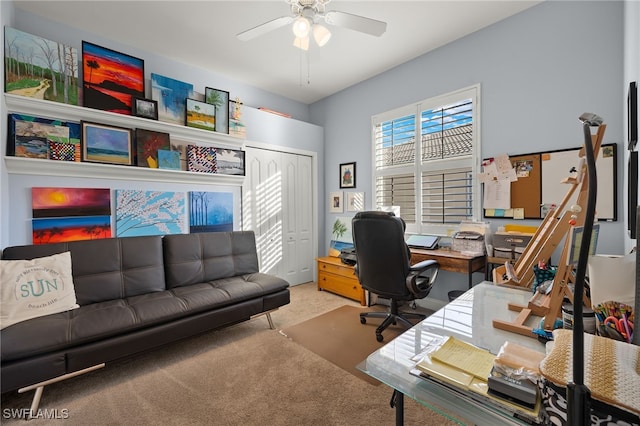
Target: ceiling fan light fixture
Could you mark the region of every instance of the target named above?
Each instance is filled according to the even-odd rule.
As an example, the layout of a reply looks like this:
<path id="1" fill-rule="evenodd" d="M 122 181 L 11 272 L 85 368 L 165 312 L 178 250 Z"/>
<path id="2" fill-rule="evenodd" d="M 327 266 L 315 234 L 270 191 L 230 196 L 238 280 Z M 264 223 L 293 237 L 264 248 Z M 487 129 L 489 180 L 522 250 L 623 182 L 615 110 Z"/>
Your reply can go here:
<path id="1" fill-rule="evenodd" d="M 298 48 L 302 50 L 307 51 L 309 48 L 309 38 L 308 36 L 306 37 L 296 37 L 294 40 L 293 45 Z"/>
<path id="2" fill-rule="evenodd" d="M 294 20 L 292 29 L 294 34 L 297 38 L 304 38 L 308 36 L 311 29 L 311 24 L 308 18 L 303 16 L 299 16 Z"/>
<path id="3" fill-rule="evenodd" d="M 331 32 L 327 28 L 319 24 L 313 25 L 313 33 L 314 39 L 318 45 L 318 46 L 322 47 L 330 40 L 331 36 Z"/>

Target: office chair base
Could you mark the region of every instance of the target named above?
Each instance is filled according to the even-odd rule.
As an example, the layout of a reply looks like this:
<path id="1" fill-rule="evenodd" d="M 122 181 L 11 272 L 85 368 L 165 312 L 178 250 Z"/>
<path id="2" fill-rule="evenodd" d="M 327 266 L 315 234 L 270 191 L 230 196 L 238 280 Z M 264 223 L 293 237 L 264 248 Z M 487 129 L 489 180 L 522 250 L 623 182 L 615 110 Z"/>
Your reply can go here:
<path id="1" fill-rule="evenodd" d="M 420 321 L 425 319 L 426 315 L 415 313 L 404 312 L 400 313 L 384 312 L 365 312 L 360 314 L 360 320 L 361 324 L 366 324 L 366 317 L 377 318 L 383 318 L 383 322 L 376 328 L 376 340 L 381 343 L 383 340 L 382 332 L 390 325 L 397 325 L 397 321 L 403 323 L 408 329 L 415 325 L 408 320 L 408 318 L 415 319 Z"/>

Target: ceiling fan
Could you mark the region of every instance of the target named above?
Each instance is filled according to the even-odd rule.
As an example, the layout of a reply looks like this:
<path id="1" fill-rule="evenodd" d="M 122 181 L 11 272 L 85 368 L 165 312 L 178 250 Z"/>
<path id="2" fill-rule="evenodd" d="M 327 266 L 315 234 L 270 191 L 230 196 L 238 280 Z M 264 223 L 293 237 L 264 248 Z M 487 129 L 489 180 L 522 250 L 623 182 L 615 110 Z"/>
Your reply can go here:
<path id="1" fill-rule="evenodd" d="M 323 46 L 330 40 L 331 33 L 322 23 L 350 29 L 375 36 L 381 36 L 386 30 L 386 22 L 348 13 L 333 10 L 327 12 L 324 7 L 332 0 L 285 0 L 290 6 L 292 16 L 283 16 L 272 20 L 240 33 L 236 36 L 243 41 L 247 41 L 289 24 L 293 23 L 292 27 L 295 37 L 293 45 L 303 50 L 308 50 L 311 33 L 318 46 Z"/>

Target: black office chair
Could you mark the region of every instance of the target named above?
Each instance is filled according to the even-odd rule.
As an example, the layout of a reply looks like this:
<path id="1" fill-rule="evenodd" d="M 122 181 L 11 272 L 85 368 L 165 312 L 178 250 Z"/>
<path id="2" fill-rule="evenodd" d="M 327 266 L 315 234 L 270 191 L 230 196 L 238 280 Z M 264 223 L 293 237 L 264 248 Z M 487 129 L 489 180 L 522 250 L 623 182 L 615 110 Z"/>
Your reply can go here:
<path id="1" fill-rule="evenodd" d="M 439 264 L 434 260 L 426 260 L 410 266 L 410 251 L 405 241 L 405 222 L 391 213 L 379 211 L 364 211 L 356 214 L 352 220 L 352 231 L 357 261 L 355 268 L 356 274 L 362 287 L 370 292 L 391 300 L 389 312 L 367 312 L 359 314 L 361 323 L 365 325 L 367 317 L 384 318 L 383 322 L 376 330 L 376 338 L 380 343 L 383 339 L 382 332 L 391 324 L 395 325 L 399 321 L 409 327 L 414 325 L 407 319 L 411 318 L 421 320 L 427 316 L 418 313 L 398 311 L 398 302 L 420 299 L 428 295 L 439 270 Z"/>

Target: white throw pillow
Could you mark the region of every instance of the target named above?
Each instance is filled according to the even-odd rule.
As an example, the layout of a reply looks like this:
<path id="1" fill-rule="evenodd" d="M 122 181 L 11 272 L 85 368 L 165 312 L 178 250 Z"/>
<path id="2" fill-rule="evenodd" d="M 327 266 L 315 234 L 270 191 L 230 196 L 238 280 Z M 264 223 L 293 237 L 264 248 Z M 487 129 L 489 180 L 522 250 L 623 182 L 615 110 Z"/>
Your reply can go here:
<path id="1" fill-rule="evenodd" d="M 0 260 L 0 329 L 28 319 L 78 308 L 72 277 L 71 252 L 65 252 L 56 255 L 28 260 Z"/>

